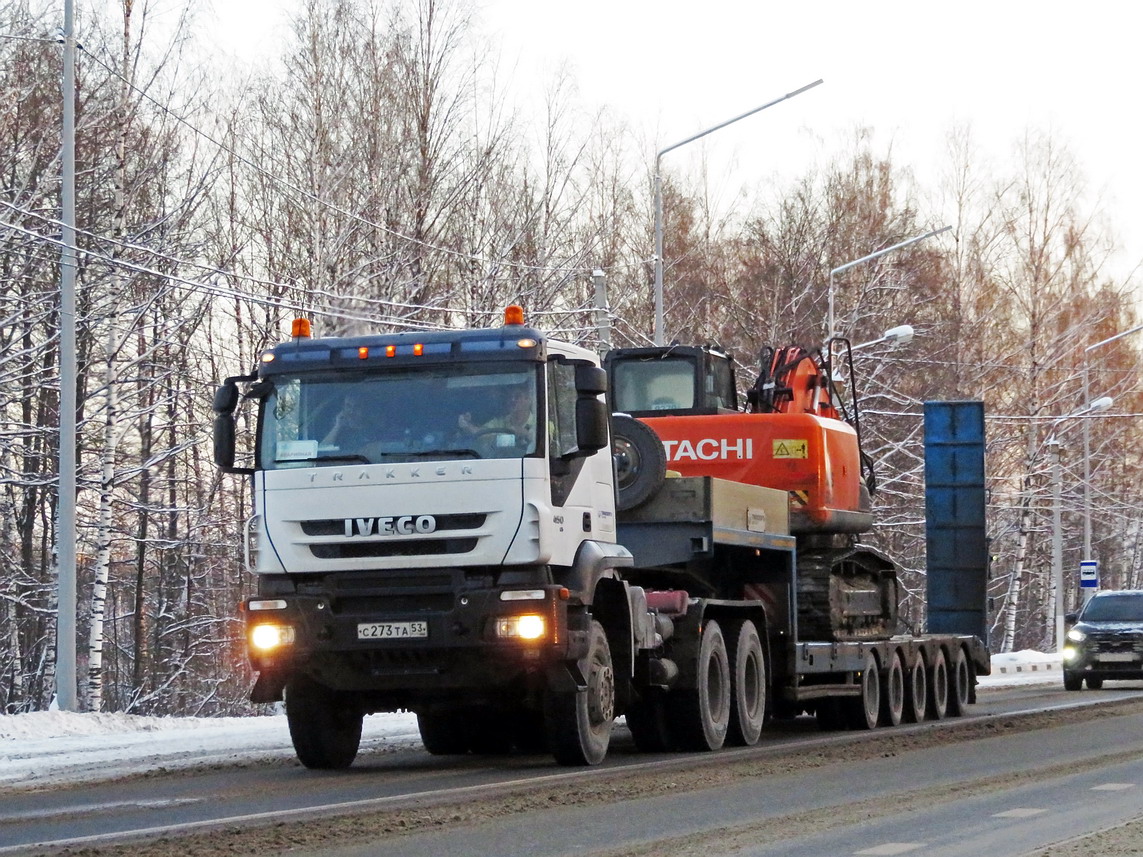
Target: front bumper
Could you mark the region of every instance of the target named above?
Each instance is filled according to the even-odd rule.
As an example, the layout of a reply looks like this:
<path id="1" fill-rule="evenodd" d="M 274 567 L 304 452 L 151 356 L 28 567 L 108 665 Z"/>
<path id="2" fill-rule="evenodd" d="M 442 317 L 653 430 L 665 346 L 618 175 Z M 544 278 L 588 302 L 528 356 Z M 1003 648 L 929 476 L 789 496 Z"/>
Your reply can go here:
<path id="1" fill-rule="evenodd" d="M 1069 642 L 1065 645 L 1063 655 L 1063 669 L 1069 673 L 1112 680 L 1119 679 L 1132 680 L 1143 679 L 1143 647 L 1112 644 L 1091 638 L 1082 642 Z"/>
<path id="2" fill-rule="evenodd" d="M 303 674 L 332 689 L 372 697 L 375 710 L 416 706 L 464 692 L 471 697 L 500 698 L 507 694 L 533 690 L 556 681 L 557 668 L 582 656 L 587 646 L 586 628 L 579 628 L 579 611 L 569 605 L 568 591 L 555 585 L 530 587 L 528 600 L 503 600 L 502 593 L 513 589 L 471 589 L 419 599 L 415 594 L 398 599 L 351 595 L 332 587 L 328 591 L 248 600 L 244 605 L 247 649 L 252 667 L 260 673 L 251 700 L 263 703 L 281 698 L 282 688 L 291 676 Z M 534 639 L 501 636 L 518 626 L 512 619 L 523 615 L 543 617 L 544 634 Z M 276 637 L 289 641 L 265 650 L 254 643 L 266 625 L 286 629 Z"/>

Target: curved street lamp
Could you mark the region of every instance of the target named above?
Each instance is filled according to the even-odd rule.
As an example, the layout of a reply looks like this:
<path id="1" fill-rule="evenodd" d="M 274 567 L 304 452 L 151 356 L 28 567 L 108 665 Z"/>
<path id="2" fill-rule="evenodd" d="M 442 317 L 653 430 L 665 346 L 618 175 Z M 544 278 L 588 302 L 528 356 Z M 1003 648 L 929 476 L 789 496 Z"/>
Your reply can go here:
<path id="1" fill-rule="evenodd" d="M 700 132 L 688 138 L 659 150 L 656 155 L 654 181 L 655 250 L 654 261 L 655 265 L 654 300 L 655 306 L 654 345 L 659 346 L 665 345 L 663 295 L 663 245 L 661 159 L 667 153 L 736 122 L 805 92 L 823 83 L 823 78 L 786 94 L 776 99 Z"/>

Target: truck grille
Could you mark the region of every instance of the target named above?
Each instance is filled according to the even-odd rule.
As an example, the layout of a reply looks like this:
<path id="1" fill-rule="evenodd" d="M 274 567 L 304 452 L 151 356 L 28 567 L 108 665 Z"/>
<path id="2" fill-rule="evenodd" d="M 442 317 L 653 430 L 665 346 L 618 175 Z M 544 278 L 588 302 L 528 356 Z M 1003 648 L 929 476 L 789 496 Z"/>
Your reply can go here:
<path id="1" fill-rule="evenodd" d="M 469 530 L 477 529 L 484 526 L 487 516 L 483 513 L 463 513 L 457 514 L 435 515 L 436 531 Z M 346 536 L 346 519 L 317 519 L 299 522 L 302 532 L 308 536 Z"/>
<path id="2" fill-rule="evenodd" d="M 435 539 L 418 539 L 394 541 L 378 541 L 316 544 L 310 546 L 310 550 L 315 558 L 327 560 L 440 555 L 469 553 L 475 549 L 478 541 L 476 537 Z"/>

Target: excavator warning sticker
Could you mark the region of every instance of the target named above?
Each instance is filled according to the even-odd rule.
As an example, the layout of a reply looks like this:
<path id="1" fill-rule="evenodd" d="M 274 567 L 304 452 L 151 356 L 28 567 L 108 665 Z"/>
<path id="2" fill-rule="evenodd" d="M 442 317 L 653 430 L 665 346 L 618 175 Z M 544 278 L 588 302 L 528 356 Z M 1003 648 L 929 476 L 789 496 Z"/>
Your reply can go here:
<path id="1" fill-rule="evenodd" d="M 808 459 L 808 442 L 804 439 L 794 439 L 778 440 L 776 439 L 772 441 L 773 458 L 778 459 Z"/>

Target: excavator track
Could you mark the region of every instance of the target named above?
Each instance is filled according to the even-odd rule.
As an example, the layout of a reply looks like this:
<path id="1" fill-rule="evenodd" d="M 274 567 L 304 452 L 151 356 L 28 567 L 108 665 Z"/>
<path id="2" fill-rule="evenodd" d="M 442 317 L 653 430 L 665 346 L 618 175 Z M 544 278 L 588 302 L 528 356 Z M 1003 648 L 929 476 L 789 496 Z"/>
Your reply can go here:
<path id="1" fill-rule="evenodd" d="M 897 566 L 885 555 L 868 546 L 857 544 L 844 548 L 811 549 L 799 552 L 797 564 L 798 616 L 798 636 L 803 639 L 850 641 L 886 639 L 896 633 L 898 593 Z"/>

